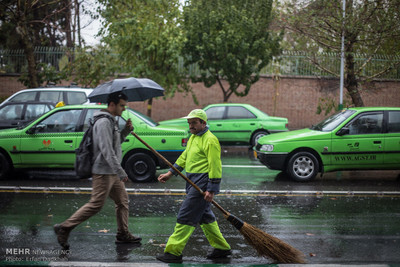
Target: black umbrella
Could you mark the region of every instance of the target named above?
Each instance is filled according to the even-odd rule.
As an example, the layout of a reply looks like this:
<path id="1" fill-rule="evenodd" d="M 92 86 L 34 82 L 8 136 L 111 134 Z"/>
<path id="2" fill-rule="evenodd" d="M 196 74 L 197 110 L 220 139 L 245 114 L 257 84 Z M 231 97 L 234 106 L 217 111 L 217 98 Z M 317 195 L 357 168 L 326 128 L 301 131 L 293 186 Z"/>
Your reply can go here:
<path id="1" fill-rule="evenodd" d="M 143 101 L 155 97 L 164 95 L 164 89 L 158 84 L 152 80 L 145 78 L 137 78 L 129 77 L 131 78 L 119 79 L 115 79 L 112 81 L 107 82 L 100 85 L 95 88 L 92 93 L 90 93 L 88 97 L 91 102 L 102 103 L 106 103 L 109 94 L 116 92 L 123 92 L 128 97 L 128 101 Z"/>

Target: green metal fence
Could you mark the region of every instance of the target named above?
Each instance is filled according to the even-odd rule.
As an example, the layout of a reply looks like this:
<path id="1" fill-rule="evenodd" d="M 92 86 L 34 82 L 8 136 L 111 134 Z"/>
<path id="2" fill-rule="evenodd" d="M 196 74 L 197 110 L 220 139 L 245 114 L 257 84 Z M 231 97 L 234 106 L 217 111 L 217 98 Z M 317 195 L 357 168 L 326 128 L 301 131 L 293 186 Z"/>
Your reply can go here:
<path id="1" fill-rule="evenodd" d="M 261 72 L 262 75 L 302 76 L 337 77 L 333 73 L 337 74 L 340 73 L 340 54 L 332 53 L 309 54 L 304 52 L 284 51 L 280 56 L 276 58 L 266 67 Z M 368 55 L 354 55 L 356 66 L 357 69 L 368 61 L 363 69 L 362 76 L 368 77 L 380 72 L 390 66 L 392 66 L 391 70 L 382 74 L 378 78 L 383 79 L 400 80 L 400 57 L 387 55 L 374 55 L 370 60 Z M 59 70 L 63 62 L 67 62 L 73 60 L 74 50 L 69 48 L 61 47 L 37 47 L 34 52 L 37 62 L 48 64 Z M 27 62 L 23 50 L 14 50 L 0 49 L 0 74 L 19 74 L 26 71 Z M 185 71 L 183 59 L 179 61 L 180 69 L 191 74 L 195 74 L 199 71 L 197 66 L 192 66 Z M 319 65 L 324 67 L 327 71 L 322 70 L 312 63 L 312 61 L 318 62 Z"/>
<path id="2" fill-rule="evenodd" d="M 27 61 L 23 49 L 14 50 L 4 49 L 0 49 L 0 74 L 19 74 L 27 71 Z M 35 58 L 38 63 L 42 63 L 47 64 L 53 66 L 59 71 L 59 64 L 62 58 L 74 52 L 73 50 L 62 47 L 36 47 L 34 51 Z"/>

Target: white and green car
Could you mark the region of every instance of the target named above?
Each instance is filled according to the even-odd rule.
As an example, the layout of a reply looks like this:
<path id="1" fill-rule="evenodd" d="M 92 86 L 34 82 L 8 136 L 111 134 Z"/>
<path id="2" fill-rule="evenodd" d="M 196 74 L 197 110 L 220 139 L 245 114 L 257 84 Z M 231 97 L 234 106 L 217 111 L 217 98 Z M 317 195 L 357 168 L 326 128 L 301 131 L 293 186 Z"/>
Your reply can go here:
<path id="1" fill-rule="evenodd" d="M 392 107 L 364 107 L 362 108 L 351 108 L 343 110 L 333 115 L 314 126 L 310 128 L 265 136 L 259 139 L 257 144 L 254 148 L 260 161 L 269 168 L 275 170 L 280 170 L 286 173 L 295 181 L 309 181 L 314 179 L 317 173 L 321 173 L 342 170 L 400 170 L 400 108 Z"/>
<path id="2" fill-rule="evenodd" d="M 84 132 L 88 127 L 88 123 L 95 112 L 107 107 L 103 105 L 74 105 L 56 108 L 43 115 L 34 121 L 13 129 L 0 130 L 0 179 L 8 176 L 16 169 L 74 169 L 75 151 L 81 142 Z M 179 155 L 184 151 L 189 134 L 187 127 L 180 127 L 164 125 L 159 125 L 150 118 L 132 109 L 127 109 L 119 119 L 120 128 L 124 128 L 127 118 L 131 119 L 134 127 L 134 131 L 156 150 L 171 162 L 175 162 Z M 135 182 L 147 182 L 155 180 L 156 167 L 164 168 L 168 167 L 139 141 L 130 134 L 122 145 L 123 157 L 122 164 L 130 179 Z"/>

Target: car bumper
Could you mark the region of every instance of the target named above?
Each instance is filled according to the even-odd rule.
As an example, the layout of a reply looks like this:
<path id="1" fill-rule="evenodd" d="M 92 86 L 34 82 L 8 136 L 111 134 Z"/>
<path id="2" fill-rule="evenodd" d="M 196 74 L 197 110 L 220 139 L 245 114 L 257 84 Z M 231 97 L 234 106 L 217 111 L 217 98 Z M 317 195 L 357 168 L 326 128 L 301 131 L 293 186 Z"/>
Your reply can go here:
<path id="1" fill-rule="evenodd" d="M 268 167 L 270 169 L 275 170 L 279 170 L 284 171 L 285 167 L 285 163 L 287 156 L 288 153 L 268 153 L 257 151 L 256 151 L 258 159 L 259 159 L 261 163 Z"/>

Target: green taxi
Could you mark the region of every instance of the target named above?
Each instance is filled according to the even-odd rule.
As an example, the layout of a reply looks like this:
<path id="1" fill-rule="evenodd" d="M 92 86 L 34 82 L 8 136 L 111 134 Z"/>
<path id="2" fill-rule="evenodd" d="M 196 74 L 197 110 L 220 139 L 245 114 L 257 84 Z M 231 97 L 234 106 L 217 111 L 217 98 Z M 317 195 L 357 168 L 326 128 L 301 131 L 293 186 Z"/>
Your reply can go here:
<path id="1" fill-rule="evenodd" d="M 261 163 L 274 170 L 280 170 L 288 174 L 290 178 L 296 181 L 309 181 L 314 179 L 319 172 L 323 173 L 341 170 L 400 170 L 400 108 L 394 107 L 363 107 L 345 109 L 331 116 L 310 128 L 271 135 L 260 138 L 254 148 Z"/>
<path id="2" fill-rule="evenodd" d="M 288 119 L 279 117 L 270 116 L 255 107 L 248 104 L 230 103 L 225 103 L 221 104 L 214 104 L 206 106 L 203 110 L 206 112 L 208 119 L 207 123 L 211 132 L 218 138 L 221 144 L 236 145 L 246 144 L 255 145 L 260 137 L 273 133 L 288 131 Z M 160 124 L 165 125 L 187 125 L 187 120 L 183 118 L 179 118 L 171 120 L 161 121 Z"/>
<path id="3" fill-rule="evenodd" d="M 34 121 L 13 129 L 0 130 L 0 179 L 8 176 L 16 169 L 74 169 L 75 151 L 81 142 L 84 132 L 88 128 L 89 122 L 95 112 L 107 107 L 103 105 L 75 105 L 56 108 L 43 115 Z M 134 127 L 134 131 L 156 150 L 173 163 L 184 150 L 189 136 L 188 127 L 163 126 L 159 125 L 150 118 L 132 109 L 127 109 L 118 120 L 120 129 L 124 128 L 127 118 L 131 119 Z M 157 167 L 166 168 L 167 166 L 139 141 L 130 134 L 122 145 L 123 158 L 122 165 L 133 182 L 148 182 L 156 179 L 155 175 Z"/>

